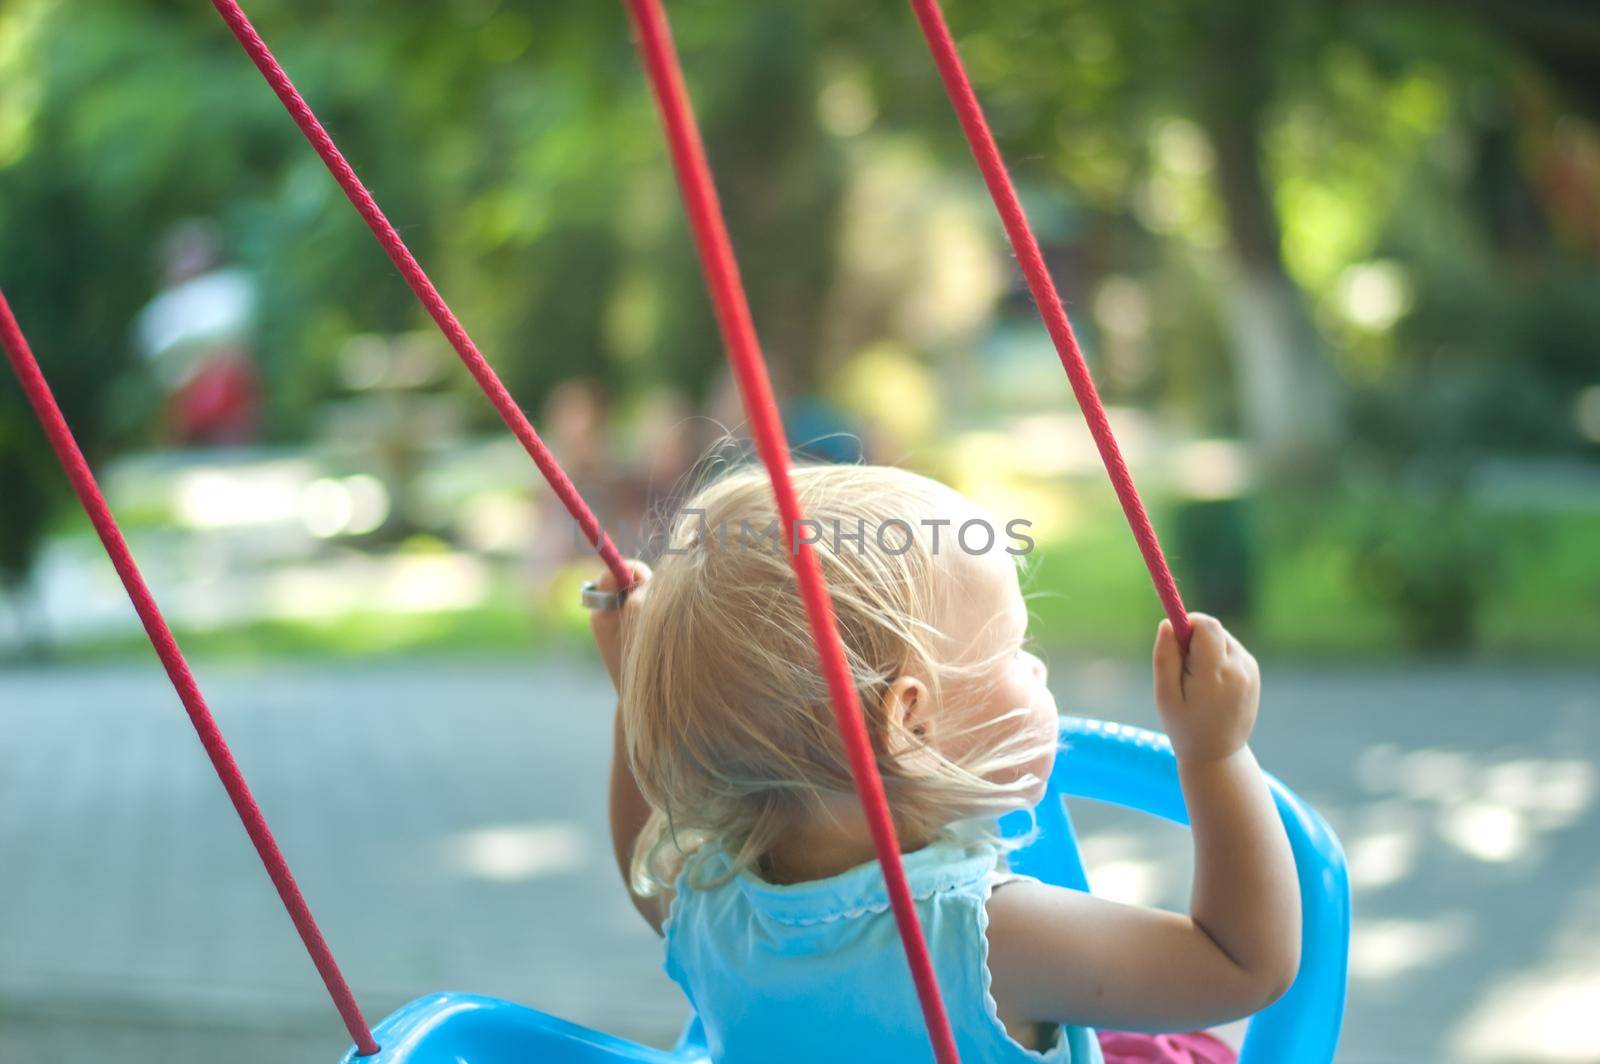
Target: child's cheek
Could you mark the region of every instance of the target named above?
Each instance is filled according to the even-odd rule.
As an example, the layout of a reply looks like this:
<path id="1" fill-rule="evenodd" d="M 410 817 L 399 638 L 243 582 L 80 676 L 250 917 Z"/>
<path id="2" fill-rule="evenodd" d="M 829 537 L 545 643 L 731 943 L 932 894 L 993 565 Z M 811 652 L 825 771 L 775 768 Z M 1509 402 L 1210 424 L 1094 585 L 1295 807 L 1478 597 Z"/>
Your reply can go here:
<path id="1" fill-rule="evenodd" d="M 1044 682 L 1038 682 L 1035 686 L 1032 704 L 1035 712 L 1034 718 L 1037 726 L 1043 734 L 1043 741 L 1048 742 L 1053 750 L 1058 737 L 1060 724 L 1059 711 L 1053 694 Z"/>

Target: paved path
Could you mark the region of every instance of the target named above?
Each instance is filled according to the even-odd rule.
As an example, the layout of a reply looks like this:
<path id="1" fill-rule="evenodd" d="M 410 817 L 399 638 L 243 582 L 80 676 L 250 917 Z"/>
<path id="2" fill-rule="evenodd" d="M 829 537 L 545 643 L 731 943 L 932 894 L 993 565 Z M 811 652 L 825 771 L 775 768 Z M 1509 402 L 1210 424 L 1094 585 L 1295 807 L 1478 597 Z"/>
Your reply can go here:
<path id="1" fill-rule="evenodd" d="M 427 989 L 458 988 L 517 998 L 579 1021 L 658 1043 L 673 1036 L 684 1006 L 658 969 L 659 949 L 616 885 L 603 829 L 610 704 L 603 677 L 589 664 L 393 664 L 201 668 L 201 680 L 346 971 L 372 1019 Z M 1343 1061 L 1590 1061 L 1600 1058 L 1591 1005 L 1600 999 L 1600 780 L 1600 672 L 1440 668 L 1354 672 L 1269 668 L 1268 709 L 1256 741 L 1263 760 L 1326 812 L 1347 842 L 1357 880 L 1359 925 Z M 0 672 L 0 1064 L 100 1061 L 173 1064 L 212 1058 L 225 1044 L 230 1062 L 334 1061 L 346 1039 L 155 665 Z M 1188 875 L 1183 833 L 1092 808 L 1079 817 L 1099 888 L 1130 899 L 1181 905 Z M 1133 666 L 1086 664 L 1056 670 L 1064 709 L 1150 724 L 1143 672 Z"/>

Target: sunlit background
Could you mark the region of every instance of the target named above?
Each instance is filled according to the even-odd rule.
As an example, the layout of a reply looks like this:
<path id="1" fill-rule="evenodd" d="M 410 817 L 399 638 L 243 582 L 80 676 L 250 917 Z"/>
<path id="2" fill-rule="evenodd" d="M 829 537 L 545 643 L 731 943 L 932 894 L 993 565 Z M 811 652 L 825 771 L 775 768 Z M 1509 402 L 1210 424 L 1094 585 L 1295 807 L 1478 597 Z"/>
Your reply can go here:
<path id="1" fill-rule="evenodd" d="M 1262 760 L 1330 817 L 1349 852 L 1357 913 L 1344 1061 L 1592 1061 L 1600 1059 L 1600 670 L 1600 9 L 1585 0 L 1210 0 L 950 0 L 948 13 L 1188 602 L 1225 618 L 1266 663 Z M 0 8 L 0 280 L 370 1013 L 441 986 L 513 996 L 630 1036 L 669 1041 L 683 1009 L 611 873 L 602 811 L 611 706 L 573 589 L 597 569 L 575 529 L 204 0 L 6 0 Z M 1144 659 L 1160 608 L 906 7 L 855 0 L 677 0 L 669 5 L 792 441 L 816 460 L 899 463 L 945 479 L 1005 518 L 1030 521 L 1033 626 L 1070 711 L 1152 724 Z M 445 4 L 255 0 L 249 13 L 615 538 L 638 550 L 723 437 L 744 428 L 620 5 L 574 0 L 458 0 Z M 335 1059 L 343 1039 L 195 747 L 123 594 L 15 386 L 0 384 L 0 1060 L 200 1060 L 222 1038 L 239 1060 Z M 1181 907 L 1188 863 L 1179 833 L 1086 809 L 1083 846 L 1101 892 Z"/>

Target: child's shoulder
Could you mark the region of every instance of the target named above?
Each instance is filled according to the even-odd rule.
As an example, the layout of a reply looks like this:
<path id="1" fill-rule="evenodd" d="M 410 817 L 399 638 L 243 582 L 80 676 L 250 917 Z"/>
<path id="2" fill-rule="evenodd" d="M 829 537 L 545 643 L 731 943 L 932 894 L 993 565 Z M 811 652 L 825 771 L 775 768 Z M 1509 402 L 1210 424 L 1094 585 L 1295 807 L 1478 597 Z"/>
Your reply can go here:
<path id="1" fill-rule="evenodd" d="M 1033 1019 L 1083 1020 L 1073 1016 L 1072 1010 L 1040 1009 L 1054 996 L 1049 987 L 1096 979 L 1096 941 L 1104 927 L 1097 927 L 1096 900 L 1084 893 L 1043 883 L 1030 877 L 997 876 L 985 904 L 985 933 L 992 993 L 1003 1015 L 1009 1011 Z"/>

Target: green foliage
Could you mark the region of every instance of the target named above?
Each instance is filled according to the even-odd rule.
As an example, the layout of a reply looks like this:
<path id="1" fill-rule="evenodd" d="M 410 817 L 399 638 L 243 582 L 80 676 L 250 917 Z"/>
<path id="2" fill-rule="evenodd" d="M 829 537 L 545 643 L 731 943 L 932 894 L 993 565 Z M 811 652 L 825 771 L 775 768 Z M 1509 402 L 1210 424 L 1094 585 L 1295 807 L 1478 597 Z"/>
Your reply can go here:
<path id="1" fill-rule="evenodd" d="M 1594 459 L 1570 412 L 1579 390 L 1596 385 L 1600 229 L 1582 153 L 1594 150 L 1596 10 L 1591 3 L 1390 4 L 1325 0 L 968 1 L 948 11 L 999 140 L 1031 206 L 1109 399 L 1161 407 L 1193 434 L 1236 434 L 1251 421 L 1237 329 L 1240 266 L 1276 275 L 1290 315 L 1306 318 L 1307 363 L 1331 365 L 1354 413 L 1340 457 L 1398 491 L 1403 483 L 1460 484 L 1465 464 L 1490 451 Z M 465 0 L 443 5 L 265 0 L 250 7 L 259 27 L 492 362 L 529 409 L 566 377 L 589 376 L 616 393 L 668 385 L 702 398 L 720 374 L 720 347 L 620 4 L 582 0 Z M 414 300 L 207 4 L 173 0 L 12 0 L 0 9 L 0 286 L 7 292 L 92 460 L 155 441 L 157 395 L 130 347 L 129 324 L 159 286 L 156 248 L 177 223 L 198 215 L 221 223 L 231 256 L 261 284 L 256 354 L 268 382 L 268 433 L 277 441 L 303 441 L 338 385 L 335 362 L 352 335 L 426 327 Z M 842 208 L 870 144 L 909 142 L 971 197 L 982 196 L 957 127 L 905 6 L 840 0 L 687 0 L 673 5 L 674 26 L 764 340 L 786 394 L 813 390 L 831 368 L 826 309 L 840 274 Z M 1185 510 L 1174 533 L 1181 557 L 1256 575 L 1256 615 L 1269 631 L 1285 609 L 1270 574 L 1283 572 L 1332 615 L 1367 609 L 1344 581 L 1248 521 Z M 0 391 L 0 571 L 19 579 L 64 491 L 15 388 Z M 1340 566 L 1419 567 L 1413 577 L 1372 577 L 1394 592 L 1372 632 L 1405 613 L 1496 602 L 1501 589 L 1455 587 L 1404 543 L 1432 518 L 1396 507 L 1379 542 L 1348 541 Z M 1108 530 L 1062 555 L 1074 596 L 1139 600 L 1142 572 Z M 1118 339 L 1140 364 L 1125 373 L 1097 298 L 1109 278 L 1142 303 L 1137 335 Z M 890 340 L 922 357 L 939 344 L 904 326 Z M 1142 632 L 1150 611 L 1128 607 L 1127 630 Z M 1418 642 L 1466 637 L 1411 629 Z M 474 397 L 480 428 L 494 416 Z"/>
<path id="2" fill-rule="evenodd" d="M 0 405 L 0 499 L 4 499 L 4 517 L 0 519 L 0 589 L 10 589 L 21 584 L 30 571 L 38 545 L 44 533 L 57 496 L 64 492 L 52 456 L 37 430 L 22 417 L 5 417 L 6 409 Z"/>
<path id="3" fill-rule="evenodd" d="M 1219 617 L 1231 628 L 1247 633 L 1257 593 L 1255 582 L 1259 567 L 1254 501 L 1246 497 L 1213 500 L 1190 500 L 1173 507 L 1169 518 L 1170 546 L 1178 578 L 1199 609 Z"/>
<path id="4" fill-rule="evenodd" d="M 1355 526 L 1351 529 L 1355 580 L 1364 593 L 1387 609 L 1398 623 L 1406 648 L 1426 653 L 1461 652 L 1471 649 L 1479 610 L 1499 577 L 1499 545 L 1462 497 L 1425 490 L 1421 493 L 1398 493 L 1366 501 L 1357 507 Z"/>

